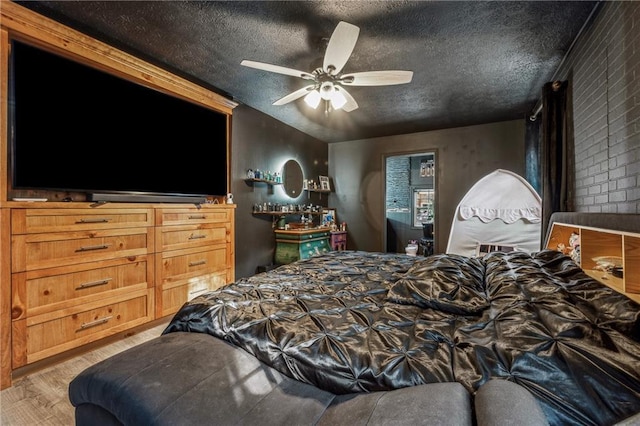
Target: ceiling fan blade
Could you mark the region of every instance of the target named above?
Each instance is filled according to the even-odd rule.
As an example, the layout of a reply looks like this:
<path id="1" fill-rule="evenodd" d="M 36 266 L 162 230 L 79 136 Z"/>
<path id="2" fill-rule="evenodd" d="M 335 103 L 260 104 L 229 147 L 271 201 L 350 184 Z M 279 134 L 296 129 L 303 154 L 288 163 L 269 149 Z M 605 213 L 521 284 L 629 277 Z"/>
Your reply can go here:
<path id="1" fill-rule="evenodd" d="M 359 33 L 359 27 L 340 20 L 329 41 L 325 54 L 323 65 L 323 70 L 329 74 L 334 75 L 340 72 L 353 52 Z"/>
<path id="2" fill-rule="evenodd" d="M 285 67 L 259 62 L 247 60 L 242 60 L 241 65 L 262 70 L 273 72 L 281 74 L 313 80 L 314 76 L 306 72 L 301 71 Z"/>
<path id="3" fill-rule="evenodd" d="M 304 96 L 314 89 L 315 85 L 308 85 L 287 95 L 280 99 L 274 102 L 273 105 L 283 105 L 300 98 Z"/>
<path id="4" fill-rule="evenodd" d="M 411 82 L 413 74 L 413 71 L 391 70 L 387 70 L 383 71 L 371 71 L 347 74 L 343 75 L 340 83 L 345 85 L 362 86 L 373 86 L 392 85 L 403 84 Z"/>
<path id="5" fill-rule="evenodd" d="M 358 104 L 352 96 L 347 90 L 340 86 L 336 85 L 336 90 L 340 91 L 344 96 L 347 102 L 343 105 L 341 109 L 347 112 L 350 112 L 358 108 Z"/>

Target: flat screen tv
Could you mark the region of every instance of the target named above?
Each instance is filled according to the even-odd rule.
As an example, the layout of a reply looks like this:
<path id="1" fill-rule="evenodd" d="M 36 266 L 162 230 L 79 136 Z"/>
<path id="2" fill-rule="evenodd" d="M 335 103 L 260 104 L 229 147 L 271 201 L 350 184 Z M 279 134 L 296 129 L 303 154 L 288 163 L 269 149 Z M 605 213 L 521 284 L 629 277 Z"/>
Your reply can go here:
<path id="1" fill-rule="evenodd" d="M 224 195 L 227 191 L 227 114 L 171 96 L 16 40 L 12 43 L 10 73 L 11 182 L 14 190 L 22 189 L 87 193 L 87 200 L 128 201 L 179 201 Z"/>

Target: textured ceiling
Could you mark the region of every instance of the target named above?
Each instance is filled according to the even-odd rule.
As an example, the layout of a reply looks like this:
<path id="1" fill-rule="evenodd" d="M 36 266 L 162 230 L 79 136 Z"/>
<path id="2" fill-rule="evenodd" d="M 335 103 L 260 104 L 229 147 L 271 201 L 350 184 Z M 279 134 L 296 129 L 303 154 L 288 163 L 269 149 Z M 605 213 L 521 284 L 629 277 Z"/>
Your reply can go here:
<path id="1" fill-rule="evenodd" d="M 333 142 L 409 133 L 522 118 L 530 113 L 538 101 L 543 84 L 551 79 L 598 2 L 591 1 L 444 1 L 229 1 L 29 1 L 18 3 L 179 74 L 266 114 L 320 140 Z M 304 79 L 240 66 L 240 61 L 247 59 L 310 72 L 321 65 L 326 43 L 340 20 L 359 26 L 361 33 L 343 72 L 354 72 L 393 69 L 414 71 L 412 82 L 404 85 L 348 88 L 360 107 L 352 112 L 312 110 L 301 99 L 282 106 L 272 106 L 274 101 L 308 84 Z"/>

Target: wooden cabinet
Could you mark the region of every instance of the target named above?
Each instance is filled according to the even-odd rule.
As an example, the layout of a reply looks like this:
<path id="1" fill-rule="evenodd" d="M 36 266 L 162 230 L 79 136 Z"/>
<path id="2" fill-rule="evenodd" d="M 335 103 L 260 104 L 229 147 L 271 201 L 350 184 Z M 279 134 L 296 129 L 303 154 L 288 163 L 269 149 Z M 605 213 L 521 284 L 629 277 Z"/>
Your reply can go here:
<path id="1" fill-rule="evenodd" d="M 3 270 L 10 270 L 11 328 L 11 371 L 24 366 L 175 313 L 186 301 L 205 291 L 217 288 L 234 280 L 234 205 L 166 205 L 126 204 L 92 207 L 84 203 L 13 203 L 11 208 L 2 209 L 3 241 L 11 241 L 10 248 L 3 252 Z"/>
<path id="2" fill-rule="evenodd" d="M 16 208 L 11 210 L 11 257 L 13 360 L 14 369 L 143 323 L 153 320 L 153 254 L 154 248 L 153 209 L 56 209 Z"/>
<path id="3" fill-rule="evenodd" d="M 300 259 L 306 259 L 317 254 L 325 253 L 332 250 L 329 243 L 330 235 L 330 228 L 315 228 L 311 229 L 289 230 L 275 230 L 276 241 L 275 264 L 287 264 Z"/>
<path id="4" fill-rule="evenodd" d="M 156 239 L 160 248 L 156 254 L 156 275 L 157 279 L 156 304 L 156 316 L 160 317 L 174 313 L 187 301 L 207 291 L 218 288 L 234 280 L 234 258 L 232 250 L 232 242 L 234 233 L 233 224 L 233 209 L 203 210 L 193 207 L 191 208 L 159 208 L 156 213 Z"/>
<path id="5" fill-rule="evenodd" d="M 25 364 L 130 328 L 154 318 L 157 284 L 155 260 L 167 245 L 173 250 L 195 248 L 181 241 L 180 231 L 158 243 L 156 239 L 156 209 L 165 208 L 160 204 L 116 204 L 96 205 L 78 202 L 56 202 L 36 203 L 9 201 L 14 197 L 44 196 L 56 200 L 67 198 L 79 199 L 82 194 L 50 191 L 15 190 L 8 181 L 10 157 L 6 111 L 9 68 L 9 47 L 11 37 L 30 40 L 36 45 L 71 55 L 75 59 L 127 79 L 228 114 L 228 120 L 236 103 L 164 70 L 42 16 L 12 2 L 2 2 L 0 40 L 4 48 L 0 50 L 0 170 L 0 289 L 0 388 L 10 387 L 13 371 Z M 233 213 L 224 213 L 231 221 L 225 256 L 227 260 L 226 280 L 233 279 Z M 202 211 L 232 211 L 236 206 L 202 205 Z M 205 241 L 218 239 L 205 230 Z M 193 282 L 200 278 L 193 274 Z M 67 124 L 73 125 L 73 116 Z"/>
<path id="6" fill-rule="evenodd" d="M 330 243 L 332 250 L 339 251 L 346 250 L 347 240 L 347 231 L 331 231 Z"/>
<path id="7" fill-rule="evenodd" d="M 604 284 L 629 297 L 640 302 L 640 234 L 605 230 L 560 223 L 554 223 L 545 248 L 556 250 L 560 250 L 571 256 L 587 274 Z"/>

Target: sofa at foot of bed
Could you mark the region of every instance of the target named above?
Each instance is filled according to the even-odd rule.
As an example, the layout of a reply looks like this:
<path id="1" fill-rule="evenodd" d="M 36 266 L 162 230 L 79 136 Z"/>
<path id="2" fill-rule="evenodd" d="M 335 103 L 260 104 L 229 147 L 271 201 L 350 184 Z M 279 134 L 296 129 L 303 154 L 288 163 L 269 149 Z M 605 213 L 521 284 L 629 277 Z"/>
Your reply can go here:
<path id="1" fill-rule="evenodd" d="M 233 346 L 220 339 L 201 333 L 176 332 L 163 335 L 105 360 L 85 370 L 69 384 L 70 401 L 75 407 L 77 425 L 252 425 L 384 425 L 395 424 L 418 425 L 546 425 L 545 417 L 537 402 L 527 390 L 508 380 L 489 380 L 473 395 L 457 382 L 425 384 L 388 391 L 338 395 L 290 378 L 265 365 L 243 350 Z"/>

